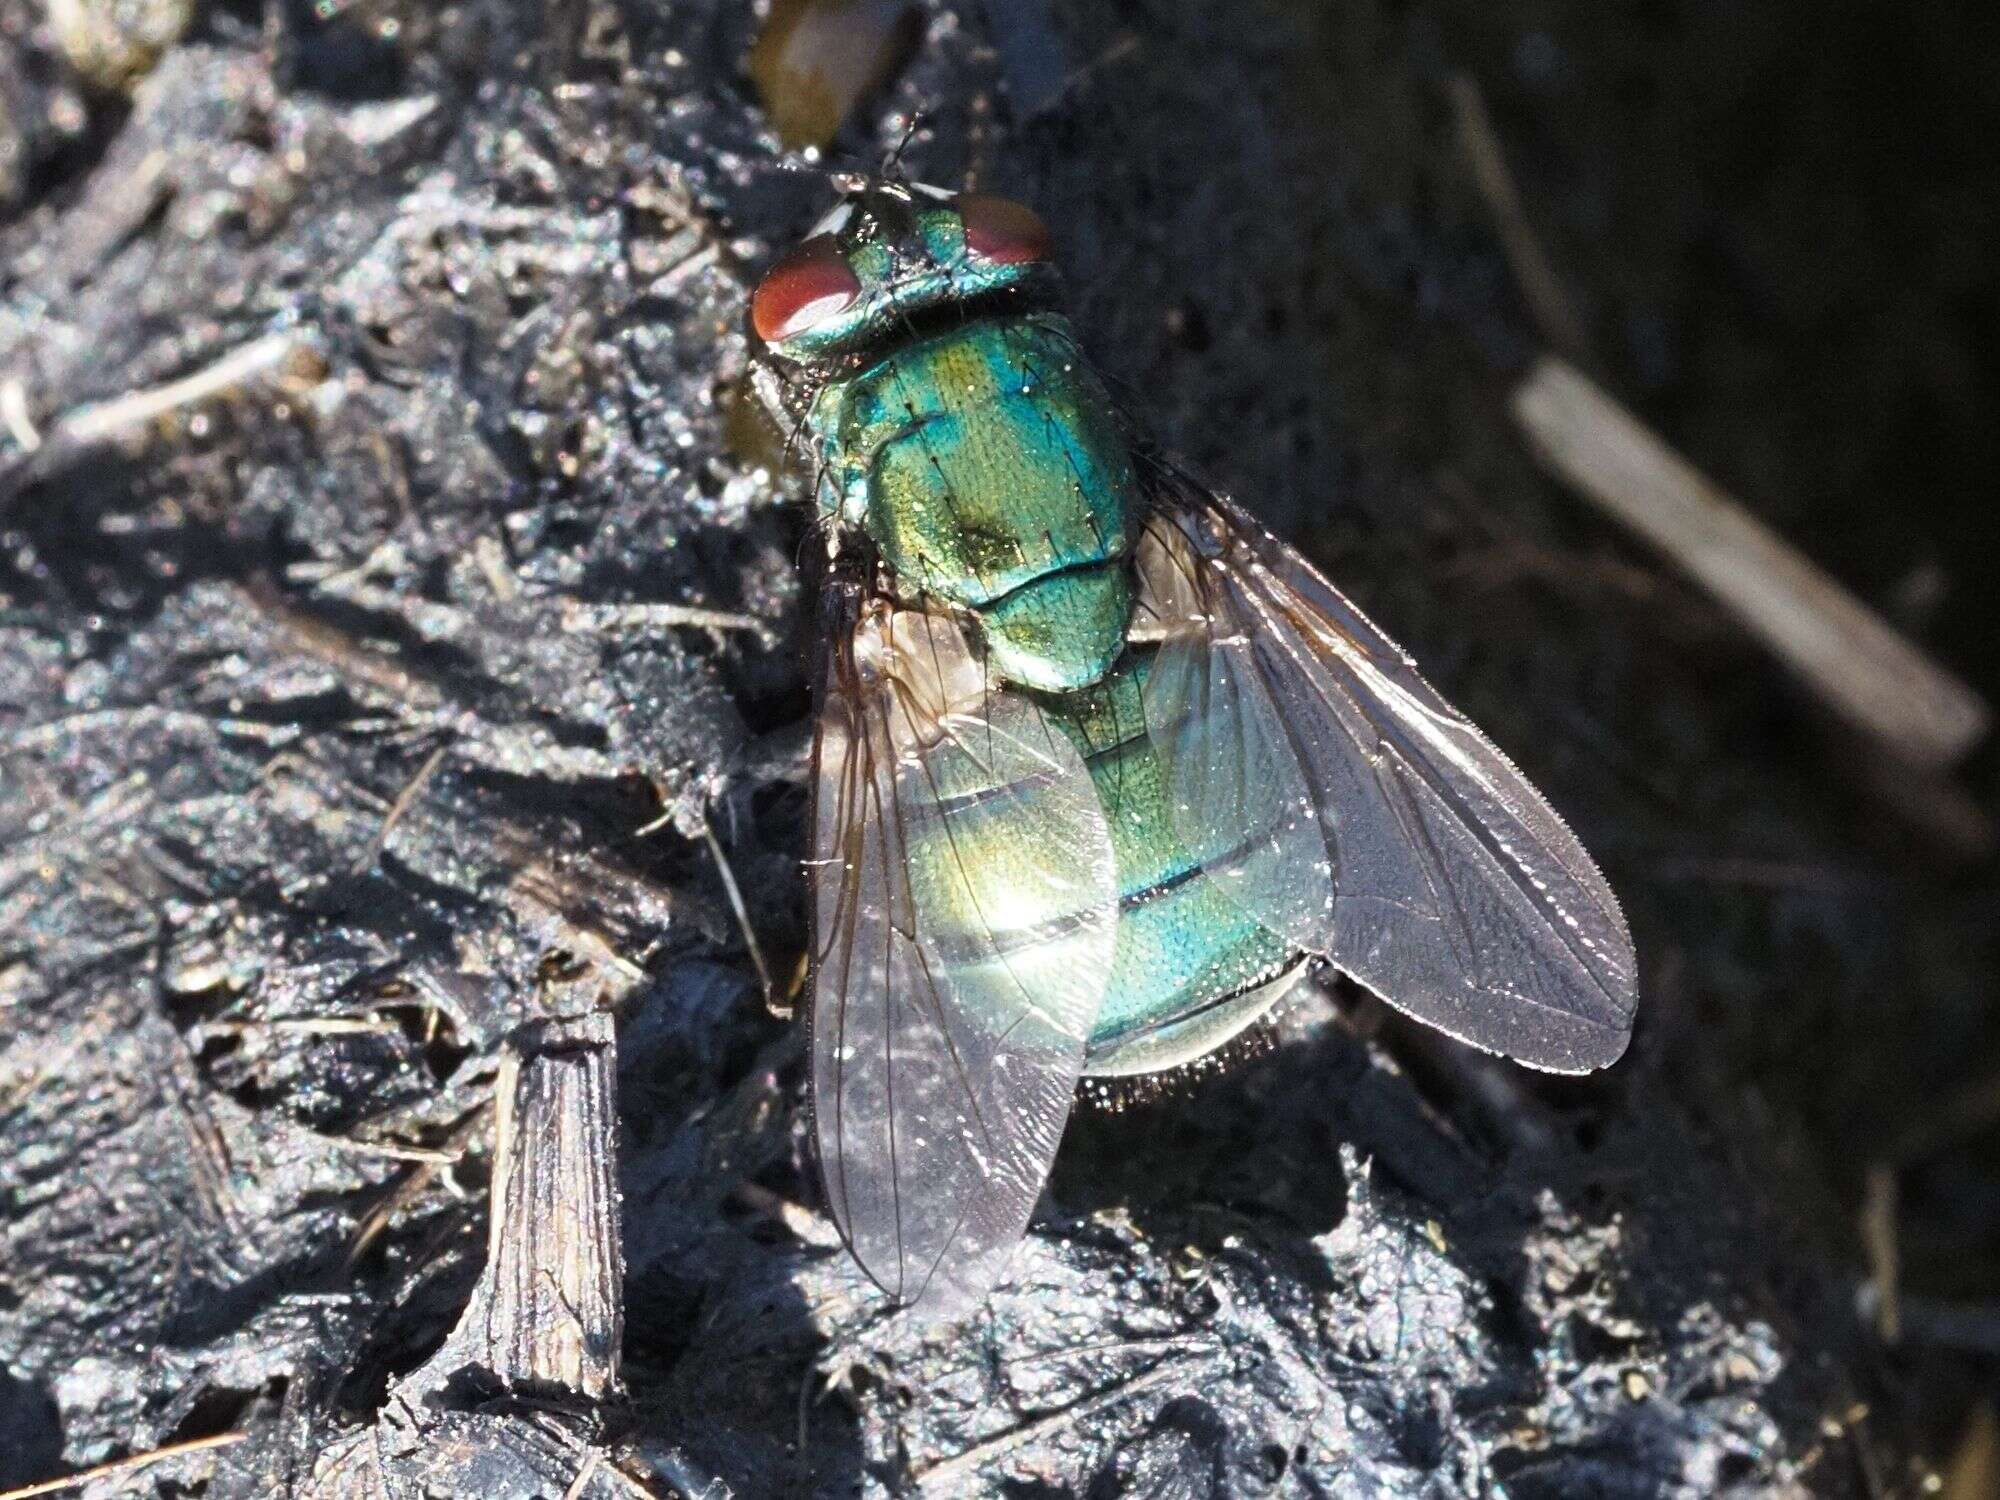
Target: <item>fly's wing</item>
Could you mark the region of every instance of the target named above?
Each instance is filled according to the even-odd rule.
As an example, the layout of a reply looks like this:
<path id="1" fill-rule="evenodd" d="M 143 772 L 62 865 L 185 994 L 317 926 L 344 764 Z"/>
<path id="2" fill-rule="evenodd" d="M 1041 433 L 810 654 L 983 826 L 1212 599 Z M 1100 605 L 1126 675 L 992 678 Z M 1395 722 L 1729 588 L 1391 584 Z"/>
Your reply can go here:
<path id="1" fill-rule="evenodd" d="M 836 643 L 817 728 L 814 866 L 814 986 L 811 1049 L 815 1127 L 829 1209 L 857 1261 L 894 1300 L 943 1314 L 977 1298 L 997 1280 L 1024 1231 L 1064 1128 L 1111 964 L 1119 902 L 1108 825 L 1080 754 L 1029 697 L 987 683 L 952 620 L 874 603 L 861 608 Z"/>
<path id="2" fill-rule="evenodd" d="M 1625 1050 L 1636 1005 L 1635 957 L 1615 897 L 1574 835 L 1509 760 L 1419 676 L 1410 659 L 1306 562 L 1226 500 L 1203 496 L 1153 518 L 1139 554 L 1143 629 L 1162 643 L 1147 685 L 1147 725 L 1164 763 L 1181 835 L 1194 846 L 1236 850 L 1210 870 L 1269 929 L 1330 961 L 1401 1010 L 1459 1039 L 1542 1069 L 1575 1074 L 1610 1065 Z"/>

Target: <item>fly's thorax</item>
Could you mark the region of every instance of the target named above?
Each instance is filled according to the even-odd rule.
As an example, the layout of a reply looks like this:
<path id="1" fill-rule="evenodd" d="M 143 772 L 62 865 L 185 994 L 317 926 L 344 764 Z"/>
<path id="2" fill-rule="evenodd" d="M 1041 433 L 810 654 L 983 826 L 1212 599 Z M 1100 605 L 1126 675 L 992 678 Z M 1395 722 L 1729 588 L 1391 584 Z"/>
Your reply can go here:
<path id="1" fill-rule="evenodd" d="M 816 397 L 809 420 L 823 460 L 822 502 L 842 523 L 863 529 L 902 585 L 974 612 L 995 670 L 1003 677 L 1040 688 L 1061 689 L 1096 680 L 1120 651 L 1132 604 L 1128 563 L 1139 513 L 1138 483 L 1129 446 L 1103 384 L 1079 357 L 1066 319 L 1042 313 L 970 320 L 896 347 L 865 368 L 831 379 Z"/>

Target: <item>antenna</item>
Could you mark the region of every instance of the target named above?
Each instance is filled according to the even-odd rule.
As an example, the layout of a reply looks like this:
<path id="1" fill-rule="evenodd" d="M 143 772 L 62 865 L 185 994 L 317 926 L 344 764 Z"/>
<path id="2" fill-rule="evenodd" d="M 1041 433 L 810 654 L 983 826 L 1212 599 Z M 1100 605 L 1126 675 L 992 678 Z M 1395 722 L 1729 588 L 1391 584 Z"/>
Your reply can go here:
<path id="1" fill-rule="evenodd" d="M 886 181 L 899 184 L 905 181 L 901 166 L 903 156 L 907 147 L 923 123 L 924 116 L 921 108 L 911 111 L 900 138 L 884 158 L 878 175 Z"/>

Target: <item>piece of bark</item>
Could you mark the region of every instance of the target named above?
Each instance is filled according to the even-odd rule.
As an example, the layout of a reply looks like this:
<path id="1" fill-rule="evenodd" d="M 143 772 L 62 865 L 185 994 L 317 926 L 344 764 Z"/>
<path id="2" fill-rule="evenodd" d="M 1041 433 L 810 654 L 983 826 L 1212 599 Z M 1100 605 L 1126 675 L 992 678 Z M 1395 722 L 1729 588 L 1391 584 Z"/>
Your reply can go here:
<path id="1" fill-rule="evenodd" d="M 405 1406 L 428 1398 L 466 1377 L 512 1393 L 534 1392 L 597 1403 L 617 1389 L 622 1323 L 623 1272 L 616 1181 L 615 1043 L 610 1015 L 600 1014 L 529 1024 L 510 1047 L 498 1083 L 487 1264 L 463 1319 L 438 1353 L 396 1391 Z"/>
<path id="2" fill-rule="evenodd" d="M 596 1444 L 607 1402 L 616 1402 L 623 1313 L 623 1271 L 616 1182 L 615 1037 L 608 1013 L 529 1023 L 511 1040 L 497 1082 L 487 1262 L 458 1325 L 432 1357 L 394 1387 L 372 1434 L 351 1437 L 326 1457 L 309 1492 L 317 1500 L 401 1499 L 443 1492 L 499 1499 L 582 1482 L 577 1494 L 619 1494 L 620 1474 Z"/>

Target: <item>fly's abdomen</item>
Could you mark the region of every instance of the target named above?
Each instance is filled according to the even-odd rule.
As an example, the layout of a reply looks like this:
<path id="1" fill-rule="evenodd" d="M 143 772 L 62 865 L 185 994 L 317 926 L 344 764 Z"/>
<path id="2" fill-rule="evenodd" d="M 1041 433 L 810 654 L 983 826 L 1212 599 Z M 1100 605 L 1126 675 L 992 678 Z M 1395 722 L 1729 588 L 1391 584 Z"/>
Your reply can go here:
<path id="1" fill-rule="evenodd" d="M 960 723 L 922 757 L 922 791 L 883 810 L 884 837 L 901 850 L 909 879 L 909 911 L 891 913 L 891 920 L 912 932 L 921 924 L 923 963 L 955 998 L 955 1014 L 932 1018 L 948 1031 L 963 1023 L 990 1038 L 1005 1036 L 1022 1017 L 1023 1010 L 1073 990 L 1078 973 L 1102 973 L 1109 920 L 1101 876 L 1050 870 L 1048 848 L 1079 818 L 1073 800 L 1089 793 L 1064 770 L 1064 757 L 1044 754 L 1033 733 L 1023 742 L 1019 723 L 999 728 L 985 721 Z"/>
<path id="2" fill-rule="evenodd" d="M 1257 838 L 1257 830 L 1241 830 L 1241 843 L 1190 848 L 1174 829 L 1164 777 L 1146 727 L 1141 694 L 1152 653 L 1136 647 L 1101 686 L 1063 697 L 1058 721 L 1082 750 L 1110 824 L 1120 889 L 1121 912 L 1111 976 L 1091 1041 L 1086 1071 L 1097 1075 L 1155 1071 L 1183 1064 L 1212 1050 L 1268 1010 L 1295 978 L 1300 955 L 1287 943 L 1246 914 L 1215 878 Z"/>
<path id="3" fill-rule="evenodd" d="M 1083 754 L 1109 824 L 1121 898 L 1110 979 L 1090 1044 L 1086 1071 L 1097 1074 L 1157 1071 L 1202 1056 L 1268 1009 L 1290 981 L 1299 955 L 1242 911 L 1214 877 L 1243 847 L 1187 848 L 1174 833 L 1161 770 L 1146 729 L 1141 694 L 1149 653 L 1134 649 L 1104 682 L 1078 692 L 1043 697 L 1043 708 Z M 994 786 L 970 754 L 954 760 L 939 806 L 909 823 L 908 854 L 914 883 L 943 894 L 995 937 L 994 954 L 944 954 L 963 993 L 1019 996 L 1056 982 L 1076 960 L 1072 945 L 1085 940 L 1078 914 L 1066 909 L 1060 893 L 1022 882 L 1018 875 L 1033 780 Z M 999 962 L 1007 966 L 1007 986 L 981 970 Z"/>

